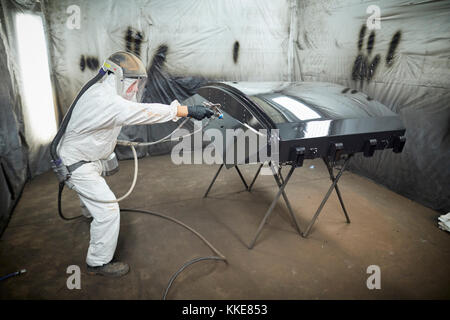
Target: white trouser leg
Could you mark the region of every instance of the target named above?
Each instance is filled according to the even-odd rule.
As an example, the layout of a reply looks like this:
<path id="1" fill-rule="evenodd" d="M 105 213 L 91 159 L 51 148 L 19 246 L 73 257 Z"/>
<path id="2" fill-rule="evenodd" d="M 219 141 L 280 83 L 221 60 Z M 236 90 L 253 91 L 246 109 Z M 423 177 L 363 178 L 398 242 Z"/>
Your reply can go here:
<path id="1" fill-rule="evenodd" d="M 112 259 L 116 248 L 120 225 L 120 211 L 117 203 L 102 203 L 87 199 L 81 196 L 83 202 L 87 209 L 93 217 L 90 229 L 90 243 L 86 260 L 87 264 L 91 266 L 100 266 L 107 263 Z M 95 199 L 106 200 L 115 200 L 116 198 L 101 175 L 101 165 L 98 161 L 85 164 L 72 173 L 71 181 L 80 192 Z"/>
<path id="2" fill-rule="evenodd" d="M 91 218 L 92 216 L 88 210 L 83 202 L 82 198 L 83 197 L 79 196 L 80 200 L 80 206 L 82 215 L 86 217 L 87 218 Z"/>

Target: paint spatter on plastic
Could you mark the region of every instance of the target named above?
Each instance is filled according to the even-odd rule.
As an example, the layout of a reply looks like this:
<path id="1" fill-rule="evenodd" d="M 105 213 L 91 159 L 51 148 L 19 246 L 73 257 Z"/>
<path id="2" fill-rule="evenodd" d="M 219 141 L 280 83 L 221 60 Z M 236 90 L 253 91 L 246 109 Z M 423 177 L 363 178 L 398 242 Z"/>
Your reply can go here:
<path id="1" fill-rule="evenodd" d="M 362 54 L 359 54 L 356 58 L 353 66 L 352 73 L 352 79 L 356 81 L 356 80 L 360 80 L 362 81 L 366 78 L 367 64 L 367 60 L 368 60 L 366 56 Z"/>
<path id="2" fill-rule="evenodd" d="M 169 47 L 165 44 L 161 44 L 157 49 L 153 57 L 150 69 L 150 71 L 151 73 L 151 70 L 157 68 L 161 68 L 165 62 L 169 49 Z"/>
<path id="3" fill-rule="evenodd" d="M 180 102 L 195 94 L 197 89 L 207 83 L 206 79 L 198 76 L 176 76 L 169 73 L 165 65 L 169 58 L 169 54 L 171 51 L 168 45 L 163 43 L 158 46 L 155 51 L 147 69 L 148 76 L 143 94 L 142 102 L 148 102 L 170 104 L 176 99 Z"/>
<path id="4" fill-rule="evenodd" d="M 373 77 L 380 61 L 380 59 L 381 59 L 379 54 L 377 54 L 374 58 L 370 64 L 368 68 L 367 75 L 367 80 L 370 81 Z"/>
<path id="5" fill-rule="evenodd" d="M 401 31 L 397 31 L 393 36 L 390 43 L 387 56 L 386 57 L 386 65 L 389 67 L 391 67 L 393 63 L 396 51 L 397 48 L 401 39 Z"/>
<path id="6" fill-rule="evenodd" d="M 383 57 L 377 53 L 373 59 L 371 57 L 372 52 L 375 48 L 375 42 L 376 36 L 375 31 L 372 31 L 369 36 L 367 42 L 367 53 L 364 53 L 364 40 L 367 28 L 364 24 L 360 30 L 357 44 L 358 48 L 358 54 L 354 62 L 352 70 L 352 79 L 356 81 L 360 81 L 362 87 L 365 79 L 368 81 L 372 80 Z M 397 31 L 392 37 L 388 50 L 385 57 L 386 66 L 391 67 L 394 62 L 396 53 L 401 37 L 401 31 Z"/>
<path id="7" fill-rule="evenodd" d="M 85 57 L 83 54 L 80 59 L 79 66 L 80 66 L 80 70 L 83 71 L 85 70 L 86 64 Z"/>
<path id="8" fill-rule="evenodd" d="M 344 89 L 340 92 L 344 94 L 346 93 L 351 89 L 347 87 L 347 88 Z"/>
<path id="9" fill-rule="evenodd" d="M 128 52 L 132 52 L 133 50 L 132 48 L 134 40 L 133 37 L 133 32 L 131 28 L 128 28 L 126 32 L 125 38 L 126 44 L 126 49 Z"/>
<path id="10" fill-rule="evenodd" d="M 96 71 L 99 67 L 99 62 L 97 58 L 95 57 L 85 57 L 85 55 L 81 55 L 79 64 L 81 72 L 82 70 L 83 72 L 86 68 L 86 67 L 91 70 Z"/>
<path id="11" fill-rule="evenodd" d="M 93 57 L 87 57 L 86 59 L 86 63 L 89 69 L 93 70 L 97 70 L 99 66 L 99 62 L 97 58 Z"/>
<path id="12" fill-rule="evenodd" d="M 140 56 L 141 52 L 141 45 L 143 38 L 143 36 L 141 32 L 137 32 L 135 36 L 135 44 L 134 53 L 138 56 Z"/>
<path id="13" fill-rule="evenodd" d="M 140 57 L 141 51 L 141 45 L 144 37 L 142 32 L 140 31 L 134 30 L 133 28 L 129 27 L 128 27 L 125 33 L 125 43 L 126 51 L 130 52 Z"/>
<path id="14" fill-rule="evenodd" d="M 370 81 L 373 77 L 379 65 L 381 57 L 378 53 L 372 60 L 371 58 L 371 54 L 375 46 L 375 40 L 376 36 L 374 31 L 371 32 L 368 38 L 366 46 L 367 54 L 364 53 L 364 39 L 366 34 L 367 28 L 364 24 L 360 30 L 359 34 L 359 38 L 357 43 L 358 49 L 358 54 L 353 65 L 352 72 L 352 79 L 361 82 L 361 87 L 363 86 L 364 80 Z"/>
<path id="15" fill-rule="evenodd" d="M 362 49 L 363 45 L 363 43 L 367 27 L 364 25 L 363 25 L 360 30 L 358 44 L 358 50 L 360 51 Z"/>
<path id="16" fill-rule="evenodd" d="M 353 94 L 357 93 L 358 91 L 354 89 L 353 90 L 352 89 L 350 93 Z"/>
<path id="17" fill-rule="evenodd" d="M 233 60 L 235 64 L 237 63 L 239 56 L 239 51 L 240 45 L 238 41 L 235 41 L 233 47 Z"/>
<path id="18" fill-rule="evenodd" d="M 376 32 L 372 31 L 368 39 L 367 47 L 367 51 L 369 55 L 370 55 L 374 46 L 375 38 L 375 33 Z"/>

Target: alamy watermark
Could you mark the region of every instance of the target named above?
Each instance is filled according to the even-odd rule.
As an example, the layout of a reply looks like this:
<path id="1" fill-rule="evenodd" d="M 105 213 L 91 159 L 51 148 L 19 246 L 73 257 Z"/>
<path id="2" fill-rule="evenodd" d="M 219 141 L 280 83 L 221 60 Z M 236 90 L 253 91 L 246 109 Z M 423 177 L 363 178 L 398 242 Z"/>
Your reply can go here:
<path id="1" fill-rule="evenodd" d="M 66 285 L 69 290 L 77 289 L 81 289 L 81 271 L 79 266 L 77 265 L 70 265 L 69 267 L 68 265 L 66 272 L 68 274 L 72 274 L 67 278 L 66 282 Z"/>
<path id="2" fill-rule="evenodd" d="M 81 10 L 79 6 L 77 5 L 71 5 L 67 7 L 66 12 L 69 16 L 66 21 L 66 27 L 70 30 L 76 29 L 79 30 L 81 26 Z"/>
<path id="3" fill-rule="evenodd" d="M 367 15 L 368 14 L 372 14 L 367 18 L 366 23 L 366 25 L 369 30 L 377 30 L 381 29 L 381 10 L 379 6 L 375 5 L 369 5 L 366 10 Z"/>
<path id="4" fill-rule="evenodd" d="M 366 282 L 367 288 L 370 290 L 377 289 L 381 289 L 381 270 L 379 266 L 377 265 L 370 265 L 369 267 L 368 265 L 366 272 L 367 274 L 371 274 L 368 278 Z"/>
<path id="5" fill-rule="evenodd" d="M 194 134 L 190 134 L 187 129 L 181 129 L 176 131 L 171 137 L 172 141 L 176 141 L 180 140 L 172 149 L 171 156 L 172 162 L 177 165 L 182 164 L 243 164 L 272 162 L 276 169 L 279 162 L 279 129 L 274 129 L 270 130 L 264 129 L 256 130 L 250 127 L 245 130 L 241 128 L 220 130 L 215 128 L 210 128 L 203 131 L 197 129 L 201 127 L 201 121 L 194 121 Z M 270 168 L 263 168 L 261 174 L 273 175 Z M 208 143 L 206 147 L 203 146 Z"/>

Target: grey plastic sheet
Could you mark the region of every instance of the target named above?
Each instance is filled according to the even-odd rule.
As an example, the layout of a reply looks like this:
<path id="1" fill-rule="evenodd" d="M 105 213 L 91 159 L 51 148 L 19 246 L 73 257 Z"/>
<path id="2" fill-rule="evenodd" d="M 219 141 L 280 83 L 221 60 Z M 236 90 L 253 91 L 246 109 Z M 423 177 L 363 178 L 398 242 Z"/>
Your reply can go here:
<path id="1" fill-rule="evenodd" d="M 450 212 L 450 63 L 450 1 L 400 0 L 396 1 L 384 0 L 377 1 L 341 0 L 332 1 L 320 0 L 298 1 L 298 33 L 296 39 L 296 50 L 301 72 L 295 75 L 305 81 L 323 81 L 341 84 L 350 89 L 363 92 L 371 98 L 379 101 L 400 115 L 406 127 L 407 142 L 403 153 L 398 155 L 387 152 L 377 153 L 371 160 L 358 156 L 351 160 L 350 169 L 373 179 L 397 192 L 442 212 Z M 375 4 L 381 17 L 380 28 L 371 30 L 367 26 L 367 20 L 376 12 L 367 9 Z"/>
<path id="2" fill-rule="evenodd" d="M 0 237 L 3 232 L 9 220 L 12 210 L 20 198 L 27 176 L 27 156 L 26 158 L 27 147 L 24 140 L 24 128 L 22 114 L 21 99 L 13 69 L 13 61 L 9 60 L 10 55 L 6 34 L 2 24 L 0 31 L 0 73 L 2 81 L 0 83 Z M 0 20 L 4 21 L 4 17 L 0 16 Z"/>

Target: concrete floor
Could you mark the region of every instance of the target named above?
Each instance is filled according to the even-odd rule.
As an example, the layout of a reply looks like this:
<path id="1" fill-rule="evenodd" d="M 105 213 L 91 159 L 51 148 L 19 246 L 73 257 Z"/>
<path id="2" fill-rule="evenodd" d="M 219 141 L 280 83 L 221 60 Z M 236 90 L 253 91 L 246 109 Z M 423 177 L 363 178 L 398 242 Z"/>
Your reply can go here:
<path id="1" fill-rule="evenodd" d="M 341 178 L 340 185 L 352 223 L 347 225 L 334 192 L 307 240 L 301 238 L 290 224 L 285 205 L 281 200 L 252 251 L 247 248 L 277 189 L 272 176 L 260 176 L 252 193 L 246 192 L 235 170 L 223 170 L 207 199 L 201 198 L 219 165 L 174 166 L 167 155 L 139 160 L 140 171 L 136 191 L 120 205 L 124 208 L 139 208 L 158 211 L 172 216 L 188 224 L 201 233 L 228 258 L 228 265 L 221 262 L 205 261 L 190 266 L 176 279 L 167 299 L 437 299 L 450 299 L 450 235 L 437 228 L 438 213 L 357 175 L 347 172 Z M 70 222 L 61 221 L 57 213 L 57 184 L 52 172 L 47 172 L 28 183 L 8 227 L 0 240 L 0 276 L 25 267 L 27 274 L 0 282 L 0 299 L 160 299 L 172 274 L 185 262 L 196 257 L 212 255 L 211 251 L 195 236 L 180 226 L 159 218 L 136 213 L 121 213 L 121 234 L 115 255 L 130 264 L 131 270 L 127 276 L 115 279 L 87 275 L 84 262 L 89 240 L 89 221 L 84 218 Z M 320 161 L 309 161 L 294 174 L 286 190 L 301 227 L 305 228 L 329 186 L 326 168 Z M 107 179 L 115 193 L 120 196 L 129 188 L 132 176 L 132 161 L 122 161 L 119 173 Z M 79 265 L 81 269 L 81 290 L 69 290 L 66 286 L 68 265 Z M 368 265 L 378 265 L 381 270 L 381 290 L 368 290 L 366 285 Z M 74 192 L 66 190 L 63 197 L 64 213 L 71 216 L 79 214 L 79 202 Z M 249 182 L 258 166 L 243 166 L 242 171 Z"/>

